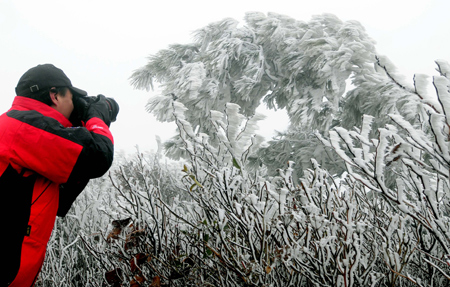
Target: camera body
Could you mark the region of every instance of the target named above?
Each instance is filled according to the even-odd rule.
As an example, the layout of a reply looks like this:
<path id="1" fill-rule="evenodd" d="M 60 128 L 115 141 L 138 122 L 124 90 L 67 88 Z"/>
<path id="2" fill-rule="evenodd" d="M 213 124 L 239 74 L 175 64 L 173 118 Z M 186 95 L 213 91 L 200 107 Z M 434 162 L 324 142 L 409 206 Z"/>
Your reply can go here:
<path id="1" fill-rule="evenodd" d="M 112 122 L 116 121 L 117 115 L 119 111 L 119 106 L 117 102 L 112 98 L 103 96 L 104 95 L 95 96 L 81 97 L 77 96 L 73 98 L 74 109 L 69 119 L 73 126 L 82 126 L 82 123 L 87 121 L 88 114 L 88 110 L 94 105 L 96 110 L 99 114 L 103 115 L 103 119 L 108 126 Z M 99 103 L 102 101 L 106 102 L 106 104 Z"/>

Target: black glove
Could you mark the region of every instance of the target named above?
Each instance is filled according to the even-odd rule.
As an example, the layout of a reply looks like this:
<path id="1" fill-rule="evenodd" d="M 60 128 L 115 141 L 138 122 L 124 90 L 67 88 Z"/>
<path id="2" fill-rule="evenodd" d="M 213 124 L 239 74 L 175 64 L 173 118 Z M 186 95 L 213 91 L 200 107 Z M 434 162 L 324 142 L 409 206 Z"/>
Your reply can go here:
<path id="1" fill-rule="evenodd" d="M 84 116 L 83 120 L 86 124 L 91 118 L 96 117 L 102 119 L 108 127 L 110 126 L 112 119 L 112 108 L 111 104 L 109 104 L 105 96 L 102 95 L 98 95 L 89 105 Z"/>
<path id="2" fill-rule="evenodd" d="M 97 117 L 103 120 L 109 127 L 111 122 L 116 121 L 117 115 L 119 111 L 119 106 L 117 102 L 112 98 L 108 98 L 102 95 L 98 95 L 97 97 L 79 97 L 77 96 L 73 98 L 74 109 L 69 119 L 73 126 L 82 126 L 82 122 L 86 123 L 89 119 L 93 117 Z"/>

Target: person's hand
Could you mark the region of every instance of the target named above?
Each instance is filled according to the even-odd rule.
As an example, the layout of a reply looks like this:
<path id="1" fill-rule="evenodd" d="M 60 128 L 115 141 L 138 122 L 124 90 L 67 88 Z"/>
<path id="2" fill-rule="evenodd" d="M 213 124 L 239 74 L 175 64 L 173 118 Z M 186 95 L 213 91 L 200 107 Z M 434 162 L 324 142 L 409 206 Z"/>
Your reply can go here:
<path id="1" fill-rule="evenodd" d="M 74 109 L 69 119 L 72 123 L 73 126 L 83 126 L 82 122 L 86 123 L 90 118 L 97 117 L 101 119 L 109 126 L 112 121 L 113 123 L 116 119 L 119 111 L 119 106 L 117 102 L 112 98 L 108 98 L 102 95 L 98 95 L 97 97 L 74 97 L 73 99 Z"/>
<path id="2" fill-rule="evenodd" d="M 113 118 L 115 120 L 117 113 L 114 115 L 112 113 L 112 106 L 104 95 L 99 95 L 90 103 L 89 103 L 84 117 L 84 121 L 85 123 L 90 120 L 90 119 L 95 117 L 99 118 L 104 121 L 107 126 L 109 127 Z M 118 113 L 118 106 L 116 102 L 117 107 L 117 111 Z"/>

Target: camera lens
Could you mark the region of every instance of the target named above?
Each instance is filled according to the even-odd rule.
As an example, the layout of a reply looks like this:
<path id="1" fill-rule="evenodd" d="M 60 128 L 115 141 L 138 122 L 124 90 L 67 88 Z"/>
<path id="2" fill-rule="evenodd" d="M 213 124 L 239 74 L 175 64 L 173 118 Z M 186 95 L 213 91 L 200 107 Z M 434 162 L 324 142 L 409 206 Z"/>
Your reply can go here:
<path id="1" fill-rule="evenodd" d="M 112 122 L 116 121 L 117 115 L 119 111 L 119 106 L 116 101 L 112 98 L 106 98 L 106 100 L 108 103 L 110 107 L 111 118 L 111 122 Z"/>

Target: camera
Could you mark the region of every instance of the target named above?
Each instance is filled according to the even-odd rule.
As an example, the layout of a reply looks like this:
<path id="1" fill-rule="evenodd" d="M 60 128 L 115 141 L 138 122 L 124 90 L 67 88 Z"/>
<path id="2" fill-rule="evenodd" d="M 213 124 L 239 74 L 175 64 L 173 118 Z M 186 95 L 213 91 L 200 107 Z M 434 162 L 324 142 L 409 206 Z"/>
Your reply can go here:
<path id="1" fill-rule="evenodd" d="M 112 122 L 116 121 L 117 115 L 119 111 L 119 106 L 117 102 L 112 98 L 103 96 L 104 95 L 95 96 L 81 97 L 77 96 L 73 98 L 74 109 L 69 119 L 73 126 L 82 126 L 82 122 L 86 121 L 88 116 L 87 113 L 91 105 L 96 105 L 96 109 L 102 109 L 102 111 L 99 111 L 103 116 L 108 118 L 102 118 L 108 126 Z M 97 103 L 103 100 L 103 98 L 107 105 L 97 105 Z"/>

